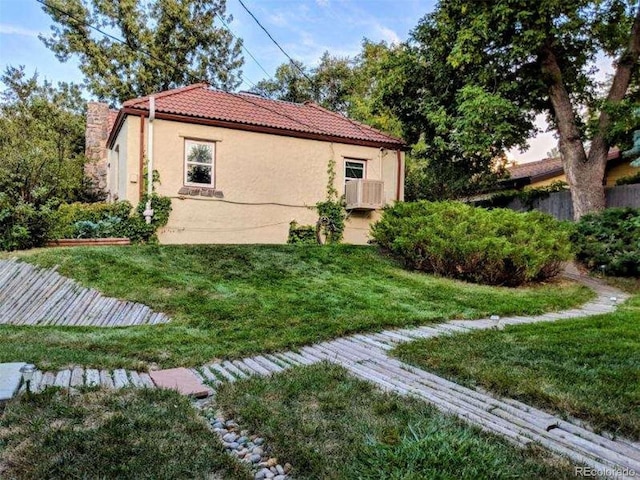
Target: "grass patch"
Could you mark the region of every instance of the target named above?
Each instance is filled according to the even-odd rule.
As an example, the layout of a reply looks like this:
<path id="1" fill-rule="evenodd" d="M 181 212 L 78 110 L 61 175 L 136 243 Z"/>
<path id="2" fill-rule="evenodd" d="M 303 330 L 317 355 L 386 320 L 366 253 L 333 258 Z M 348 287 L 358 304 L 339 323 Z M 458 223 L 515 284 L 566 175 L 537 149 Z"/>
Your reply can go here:
<path id="1" fill-rule="evenodd" d="M 379 479 L 415 479 L 434 478 L 443 479 L 572 478 L 570 465 L 565 461 L 549 457 L 546 452 L 539 448 L 520 449 L 493 435 L 487 434 L 452 417 L 446 416 L 422 401 L 381 392 L 369 383 L 351 377 L 341 367 L 325 363 L 309 367 L 293 369 L 266 379 L 256 378 L 222 386 L 217 395 L 218 406 L 252 430 L 260 432 L 279 461 L 292 463 L 294 469 L 291 474 L 298 479 Z"/>
<path id="2" fill-rule="evenodd" d="M 45 267 L 60 265 L 59 272 L 111 296 L 143 303 L 171 315 L 173 320 L 169 325 L 115 329 L 0 326 L 0 361 L 27 359 L 46 369 L 76 364 L 110 367 L 143 368 L 152 363 L 165 367 L 201 364 L 220 357 L 240 357 L 261 352 L 287 349 L 352 333 L 435 322 L 453 318 L 477 318 L 489 315 L 535 314 L 572 307 L 593 297 L 591 290 L 573 283 L 560 281 L 536 287 L 515 289 L 480 286 L 407 271 L 394 261 L 381 255 L 372 247 L 340 245 L 333 247 L 295 246 L 209 245 L 205 246 L 146 246 L 89 248 L 47 249 L 24 254 L 23 259 Z"/>
<path id="3" fill-rule="evenodd" d="M 501 395 L 517 399 L 557 413 L 583 419 L 594 427 L 640 440 L 640 294 L 621 305 L 615 313 L 580 319 L 564 320 L 558 322 L 507 327 L 503 331 L 489 330 L 413 342 L 398 346 L 393 354 L 407 362 L 437 373 L 468 386 L 480 386 Z"/>
<path id="4" fill-rule="evenodd" d="M 79 395 L 67 396 L 66 391 L 48 388 L 43 394 L 19 397 L 9 404 L 0 420 L 0 477 L 4 479 L 66 479 L 70 478 L 167 479 L 203 479 L 208 478 L 251 479 L 250 473 L 228 456 L 216 436 L 210 432 L 205 422 L 190 405 L 187 399 L 172 391 L 164 390 L 127 390 L 118 392 L 99 390 Z"/>

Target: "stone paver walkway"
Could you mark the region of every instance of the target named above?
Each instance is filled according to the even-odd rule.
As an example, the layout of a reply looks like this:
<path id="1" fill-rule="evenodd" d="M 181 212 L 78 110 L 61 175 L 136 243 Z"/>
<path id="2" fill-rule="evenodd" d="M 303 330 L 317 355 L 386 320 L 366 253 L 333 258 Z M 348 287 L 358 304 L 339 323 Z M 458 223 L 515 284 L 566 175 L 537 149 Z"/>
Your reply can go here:
<path id="1" fill-rule="evenodd" d="M 20 386 L 22 375 L 20 370 L 26 363 L 16 362 L 14 363 L 4 363 L 0 364 L 0 406 L 4 404 L 7 401 L 13 398 Z"/>
<path id="2" fill-rule="evenodd" d="M 64 326 L 120 327 L 139 325 L 165 323 L 169 321 L 169 317 L 163 313 L 155 312 L 146 305 L 103 296 L 97 290 L 83 287 L 74 281 L 59 274 L 53 269 L 45 269 L 14 260 L 0 260 L 0 324 L 43 326 L 49 325 Z"/>
<path id="3" fill-rule="evenodd" d="M 457 320 L 415 328 L 389 330 L 377 333 L 353 335 L 302 348 L 298 351 L 259 355 L 249 358 L 216 362 L 189 370 L 192 374 L 215 389 L 222 382 L 231 382 L 254 375 L 266 376 L 283 371 L 294 366 L 310 365 L 322 361 L 330 361 L 341 365 L 356 376 L 371 382 L 385 390 L 418 397 L 434 405 L 443 412 L 456 415 L 488 432 L 498 434 L 521 446 L 537 443 L 578 463 L 611 473 L 616 478 L 625 478 L 624 471 L 640 472 L 640 443 L 594 433 L 586 426 L 574 423 L 511 399 L 499 398 L 479 389 L 470 389 L 390 357 L 387 352 L 399 343 L 438 336 L 455 334 L 496 327 L 495 321 L 488 319 L 476 320 Z M 48 385 L 68 387 L 99 384 L 108 388 L 135 387 L 155 387 L 148 374 L 122 370 L 104 371 L 77 368 L 60 372 L 37 373 L 33 387 L 38 391 Z M 629 297 L 623 292 L 590 279 L 576 277 L 596 290 L 597 298 L 579 308 L 536 316 L 519 316 L 500 319 L 498 326 L 563 320 L 612 312 L 618 303 Z"/>

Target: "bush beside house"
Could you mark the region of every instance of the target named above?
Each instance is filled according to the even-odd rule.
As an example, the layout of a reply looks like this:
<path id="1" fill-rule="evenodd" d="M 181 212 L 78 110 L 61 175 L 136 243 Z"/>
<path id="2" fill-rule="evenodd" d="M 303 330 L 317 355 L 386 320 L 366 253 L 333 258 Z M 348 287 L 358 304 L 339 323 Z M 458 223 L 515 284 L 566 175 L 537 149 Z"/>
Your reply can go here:
<path id="1" fill-rule="evenodd" d="M 146 195 L 135 209 L 128 200 L 110 203 L 63 203 L 58 208 L 47 206 L 36 209 L 33 205 L 27 204 L 13 205 L 0 193 L 0 250 L 15 250 L 32 248 L 42 246 L 49 240 L 72 238 L 106 238 L 113 237 L 128 238 L 134 243 L 155 242 L 157 230 L 167 224 L 171 208 L 171 202 L 169 198 L 156 195 L 152 195 L 152 206 L 154 213 L 151 223 L 147 224 L 144 217 L 144 211 L 146 203 Z"/>
<path id="2" fill-rule="evenodd" d="M 416 202 L 412 203 L 399 203 L 385 210 L 381 219 L 372 229 L 372 236 L 380 246 L 402 259 L 411 268 L 440 275 L 483 284 L 514 286 L 529 282 L 545 280 L 556 275 L 560 270 L 562 262 L 571 258 L 570 229 L 548 215 L 537 212 L 518 213 L 507 209 L 496 209 L 490 210 L 472 207 L 460 202 Z"/>
<path id="3" fill-rule="evenodd" d="M 128 238 L 135 243 L 154 241 L 156 231 L 167 223 L 171 209 L 171 203 L 169 198 L 152 195 L 152 208 L 154 212 L 151 223 L 147 224 L 144 217 L 144 211 L 146 203 L 146 195 L 134 210 L 130 202 L 122 201 L 107 203 L 81 204 L 83 203 L 65 204 L 58 209 L 56 223 L 49 236 L 54 239 L 69 238 L 104 238 L 115 237 Z"/>
<path id="4" fill-rule="evenodd" d="M 640 182 L 640 171 L 632 175 L 630 175 L 617 179 L 615 183 L 616 186 L 626 185 L 630 185 L 639 184 Z"/>

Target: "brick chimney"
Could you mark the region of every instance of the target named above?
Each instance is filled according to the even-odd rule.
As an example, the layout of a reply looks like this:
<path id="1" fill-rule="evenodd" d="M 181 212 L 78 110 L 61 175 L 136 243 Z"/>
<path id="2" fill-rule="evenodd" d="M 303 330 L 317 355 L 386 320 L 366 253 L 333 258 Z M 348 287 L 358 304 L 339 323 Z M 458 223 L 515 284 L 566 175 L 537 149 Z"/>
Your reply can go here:
<path id="1" fill-rule="evenodd" d="M 85 140 L 85 153 L 89 160 L 85 165 L 85 173 L 93 182 L 93 188 L 98 192 L 105 192 L 107 185 L 108 162 L 107 149 L 106 145 L 109 132 L 109 107 L 106 103 L 96 102 L 88 102 L 87 109 Z"/>

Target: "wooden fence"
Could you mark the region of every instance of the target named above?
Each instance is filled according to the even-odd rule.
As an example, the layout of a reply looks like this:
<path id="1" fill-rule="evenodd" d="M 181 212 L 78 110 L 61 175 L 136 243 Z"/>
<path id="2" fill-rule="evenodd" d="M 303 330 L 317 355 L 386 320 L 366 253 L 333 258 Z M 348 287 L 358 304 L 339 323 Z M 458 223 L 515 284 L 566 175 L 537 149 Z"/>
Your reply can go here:
<path id="1" fill-rule="evenodd" d="M 548 197 L 535 200 L 532 208 L 552 215 L 559 220 L 573 220 L 573 208 L 571 199 L 571 195 L 569 191 L 551 193 Z M 613 187 L 606 190 L 607 208 L 619 207 L 629 207 L 640 208 L 640 184 L 632 184 Z M 518 211 L 526 211 L 530 209 L 518 199 L 514 199 L 506 207 Z"/>

